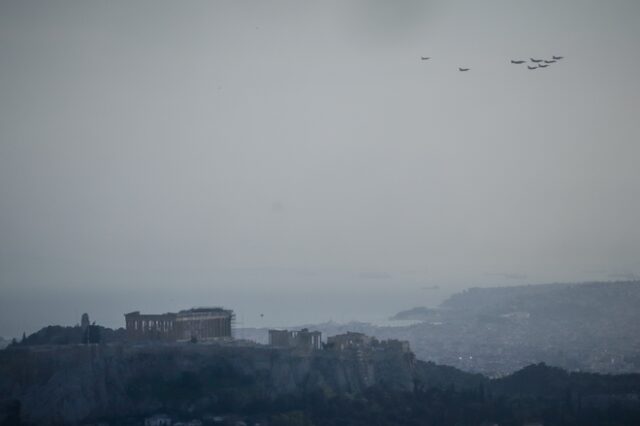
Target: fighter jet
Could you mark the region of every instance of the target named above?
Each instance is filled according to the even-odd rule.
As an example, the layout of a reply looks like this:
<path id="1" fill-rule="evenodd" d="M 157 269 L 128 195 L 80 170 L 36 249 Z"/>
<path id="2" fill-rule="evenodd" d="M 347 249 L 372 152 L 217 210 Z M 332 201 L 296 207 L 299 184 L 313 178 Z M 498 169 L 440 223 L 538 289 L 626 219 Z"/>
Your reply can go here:
<path id="1" fill-rule="evenodd" d="M 564 58 L 563 56 L 552 56 L 553 60 L 560 60 Z"/>
<path id="2" fill-rule="evenodd" d="M 469 71 L 470 68 L 460 68 L 459 66 L 459 71 L 464 72 Z"/>
<path id="3" fill-rule="evenodd" d="M 421 60 L 428 60 L 431 58 L 429 57 L 421 57 Z"/>
<path id="4" fill-rule="evenodd" d="M 511 60 L 511 63 L 514 64 L 522 64 L 526 62 L 527 61 L 519 60 Z"/>
<path id="5" fill-rule="evenodd" d="M 544 60 L 545 64 L 550 64 L 558 62 L 555 60 L 545 60 L 545 62 Z"/>
<path id="6" fill-rule="evenodd" d="M 549 66 L 550 65 L 540 64 L 537 66 L 540 68 L 545 68 Z"/>
<path id="7" fill-rule="evenodd" d="M 530 70 L 534 70 L 538 68 L 537 66 L 528 66 L 529 71 Z"/>
<path id="8" fill-rule="evenodd" d="M 538 63 L 539 63 L 543 61 L 542 59 L 538 59 L 530 58 L 531 62 Z"/>

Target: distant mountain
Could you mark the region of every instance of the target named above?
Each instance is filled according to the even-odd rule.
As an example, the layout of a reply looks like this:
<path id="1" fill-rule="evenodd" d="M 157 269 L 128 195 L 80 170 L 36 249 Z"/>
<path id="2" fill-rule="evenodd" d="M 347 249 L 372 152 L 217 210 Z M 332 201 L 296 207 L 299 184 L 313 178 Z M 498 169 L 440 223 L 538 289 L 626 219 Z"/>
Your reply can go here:
<path id="1" fill-rule="evenodd" d="M 486 288 L 472 288 L 451 296 L 438 309 L 419 307 L 398 313 L 392 319 L 420 319 L 423 323 L 405 327 L 380 328 L 374 327 L 366 331 L 380 338 L 398 337 L 409 341 L 419 358 L 456 366 L 462 369 L 492 375 L 507 374 L 532 363 L 544 362 L 571 370 L 617 373 L 628 372 L 640 372 L 640 334 L 636 331 L 640 320 L 640 281 L 596 283 L 528 285 L 522 286 Z"/>
<path id="2" fill-rule="evenodd" d="M 442 303 L 443 307 L 476 314 L 491 315 L 501 315 L 521 311 L 529 312 L 533 317 L 559 319 L 578 322 L 586 318 L 593 319 L 606 318 L 622 322 L 639 317 L 638 310 L 632 308 L 640 302 L 640 282 L 630 282 L 530 285 L 513 287 L 473 288 L 454 295 Z"/>
<path id="3" fill-rule="evenodd" d="M 440 317 L 440 311 L 436 309 L 424 307 L 416 307 L 411 309 L 399 312 L 390 318 L 392 320 L 408 320 L 429 321 L 438 320 Z"/>

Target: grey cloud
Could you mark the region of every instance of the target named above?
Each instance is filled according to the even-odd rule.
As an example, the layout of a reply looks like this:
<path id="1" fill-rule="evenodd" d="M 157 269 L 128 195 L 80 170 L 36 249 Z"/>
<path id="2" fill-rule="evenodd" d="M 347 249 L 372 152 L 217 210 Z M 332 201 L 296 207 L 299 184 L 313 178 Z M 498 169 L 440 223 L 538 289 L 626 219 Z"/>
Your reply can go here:
<path id="1" fill-rule="evenodd" d="M 417 303 L 433 307 L 449 293 L 487 280 L 484 271 L 504 272 L 505 283 L 526 273 L 528 283 L 594 279 L 586 270 L 640 271 L 640 205 L 639 144 L 640 83 L 637 77 L 640 3 L 619 1 L 476 1 L 182 2 L 137 0 L 128 2 L 0 1 L 0 276 L 0 335 L 19 335 L 50 322 L 75 323 L 85 310 L 98 322 L 118 327 L 126 310 L 168 311 L 200 304 L 231 306 L 250 323 L 260 311 L 275 325 L 390 315 Z M 563 54 L 567 60 L 543 73 L 522 73 L 507 62 L 515 56 Z M 421 291 L 423 283 L 437 283 L 439 291 Z M 456 70 L 462 62 L 473 68 L 462 77 Z"/>

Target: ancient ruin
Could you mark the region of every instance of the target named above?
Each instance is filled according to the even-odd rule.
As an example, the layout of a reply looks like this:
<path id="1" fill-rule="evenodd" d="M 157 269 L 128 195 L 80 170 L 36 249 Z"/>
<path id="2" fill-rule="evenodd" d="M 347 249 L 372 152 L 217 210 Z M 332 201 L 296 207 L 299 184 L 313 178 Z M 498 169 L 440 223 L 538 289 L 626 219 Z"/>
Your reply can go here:
<path id="1" fill-rule="evenodd" d="M 125 314 L 127 335 L 130 340 L 136 340 L 140 341 L 151 340 L 182 341 L 196 341 L 223 340 L 232 338 L 232 325 L 234 317 L 233 311 L 224 309 L 220 307 L 200 307 L 181 311 L 177 313 L 153 314 L 142 314 L 138 311 Z"/>
<path id="2" fill-rule="evenodd" d="M 330 350 L 339 351 L 364 351 L 387 350 L 402 353 L 410 353 L 410 347 L 409 342 L 395 339 L 380 340 L 362 333 L 352 332 L 348 332 L 343 334 L 328 337 L 326 348 Z"/>
<path id="3" fill-rule="evenodd" d="M 328 348 L 339 350 L 356 349 L 366 348 L 371 345 L 373 338 L 362 333 L 352 332 L 348 332 L 343 334 L 332 336 L 328 338 L 327 343 Z"/>
<path id="4" fill-rule="evenodd" d="M 306 350 L 317 350 L 322 349 L 321 332 L 317 331 L 310 331 L 305 328 L 298 331 L 280 330 L 273 329 L 269 330 L 269 345 L 280 347 L 288 347 Z"/>

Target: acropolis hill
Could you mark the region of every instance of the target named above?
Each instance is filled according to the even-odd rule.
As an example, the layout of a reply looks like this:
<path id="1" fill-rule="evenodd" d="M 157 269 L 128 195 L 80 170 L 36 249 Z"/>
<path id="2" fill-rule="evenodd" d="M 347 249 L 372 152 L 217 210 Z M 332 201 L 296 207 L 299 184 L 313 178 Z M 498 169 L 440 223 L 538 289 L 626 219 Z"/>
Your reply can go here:
<path id="1" fill-rule="evenodd" d="M 189 411 L 191 405 L 215 405 L 216 398 L 227 398 L 232 388 L 250 398 L 265 394 L 275 396 L 290 393 L 318 390 L 336 393 L 356 393 L 376 384 L 383 384 L 390 389 L 410 390 L 419 371 L 413 354 L 393 347 L 384 347 L 369 351 L 338 351 L 334 350 L 300 351 L 295 348 L 278 348 L 260 345 L 166 343 L 162 344 L 121 344 L 42 346 L 26 346 L 0 351 L 0 400 L 20 400 L 24 419 L 39 424 L 72 423 L 107 417 L 113 413 L 123 416 L 140 416 L 168 406 Z"/>

